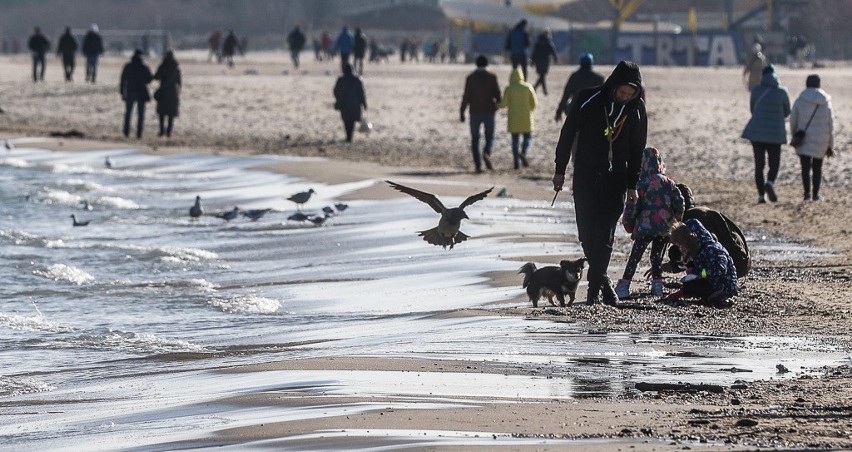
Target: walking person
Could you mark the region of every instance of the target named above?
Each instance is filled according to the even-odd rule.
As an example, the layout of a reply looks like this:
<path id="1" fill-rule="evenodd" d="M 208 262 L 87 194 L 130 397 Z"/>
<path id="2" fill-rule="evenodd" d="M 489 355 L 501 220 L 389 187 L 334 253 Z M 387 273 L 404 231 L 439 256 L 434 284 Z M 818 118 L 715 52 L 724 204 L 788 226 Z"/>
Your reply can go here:
<path id="1" fill-rule="evenodd" d="M 352 142 L 354 128 L 355 122 L 362 120 L 362 109 L 367 110 L 366 96 L 364 86 L 360 77 L 354 73 L 354 68 L 350 63 L 346 63 L 343 67 L 343 75 L 337 79 L 333 92 L 335 99 L 334 108 L 339 111 L 343 122 L 347 142 Z"/>
<path id="2" fill-rule="evenodd" d="M 763 69 L 767 66 L 767 61 L 765 56 L 762 51 L 762 45 L 756 42 L 753 45 L 751 53 L 743 68 L 743 79 L 747 90 L 751 91 L 761 83 L 762 73 Z"/>
<path id="3" fill-rule="evenodd" d="M 174 119 L 179 113 L 179 97 L 182 84 L 181 71 L 178 63 L 175 58 L 173 50 L 168 50 L 165 54 L 163 60 L 157 69 L 154 75 L 154 79 L 159 80 L 160 84 L 158 89 L 154 92 L 154 97 L 157 102 L 156 110 L 158 115 L 159 123 L 159 132 L 158 136 L 163 136 L 170 137 L 172 132 Z"/>
<path id="4" fill-rule="evenodd" d="M 527 153 L 532 141 L 532 133 L 534 129 L 534 122 L 533 113 L 537 104 L 537 99 L 533 87 L 525 81 L 521 68 L 515 68 L 510 76 L 509 84 L 504 91 L 503 98 L 498 105 L 499 108 L 507 108 L 508 130 L 512 138 L 513 167 L 517 170 L 521 165 L 528 167 Z M 523 143 L 519 150 L 519 142 L 522 135 Z"/>
<path id="5" fill-rule="evenodd" d="M 550 30 L 546 30 L 538 36 L 532 52 L 531 59 L 535 65 L 538 78 L 534 85 L 535 90 L 541 85 L 544 95 L 548 95 L 546 83 L 546 76 L 549 71 L 550 63 L 551 65 L 551 58 L 554 65 L 557 61 L 557 54 L 551 36 Z"/>
<path id="6" fill-rule="evenodd" d="M 233 30 L 229 30 L 228 34 L 225 39 L 222 46 L 222 56 L 226 62 L 227 66 L 231 68 L 235 66 L 234 57 L 237 51 L 242 51 L 238 40 Z"/>
<path id="7" fill-rule="evenodd" d="M 137 139 L 141 138 L 144 127 L 145 105 L 150 99 L 147 85 L 152 81 L 153 77 L 149 68 L 143 61 L 143 52 L 137 48 L 134 52 L 130 62 L 125 65 L 122 71 L 120 81 L 120 91 L 122 99 L 125 103 L 125 109 L 123 131 L 124 137 L 129 137 L 130 132 L 131 116 L 134 104 L 136 104 L 138 116 L 136 134 Z"/>
<path id="8" fill-rule="evenodd" d="M 805 130 L 805 137 L 801 144 L 795 147 L 796 152 L 800 160 L 804 200 L 819 201 L 822 173 L 823 159 L 834 156 L 834 128 L 831 96 L 820 88 L 821 81 L 819 75 L 811 74 L 806 78 L 806 89 L 802 91 L 793 104 L 790 119 L 791 131 Z"/>
<path id="9" fill-rule="evenodd" d="M 294 68 L 298 69 L 299 67 L 300 54 L 306 43 L 306 37 L 297 24 L 288 36 L 287 40 Z"/>
<path id="10" fill-rule="evenodd" d="M 335 42 L 335 49 L 340 53 L 341 61 L 341 70 L 345 72 L 345 67 L 349 62 L 350 56 L 354 47 L 354 39 L 352 34 L 347 26 L 343 26 L 342 29 Z"/>
<path id="11" fill-rule="evenodd" d="M 355 70 L 359 75 L 363 75 L 364 65 L 364 60 L 367 49 L 367 40 L 366 36 L 360 28 L 356 28 L 354 37 L 353 56 L 354 57 L 353 64 Z"/>
<path id="12" fill-rule="evenodd" d="M 214 57 L 217 63 L 222 61 L 221 44 L 222 35 L 222 31 L 217 29 L 218 30 L 214 30 L 208 38 L 208 45 L 209 51 L 207 59 L 209 63 Z"/>
<path id="13" fill-rule="evenodd" d="M 785 119 L 792 113 L 787 89 L 780 85 L 774 66 L 770 64 L 764 68 L 761 83 L 752 90 L 750 102 L 751 117 L 746 126 L 741 136 L 751 142 L 753 149 L 755 164 L 755 182 L 758 193 L 758 203 L 766 203 L 766 198 L 773 202 L 777 201 L 777 195 L 775 189 L 775 182 L 780 167 L 781 145 L 786 144 L 787 140 Z M 768 156 L 768 172 L 764 177 L 765 164 Z"/>
<path id="14" fill-rule="evenodd" d="M 496 107 L 502 98 L 496 74 L 487 70 L 488 60 L 484 55 L 480 55 L 475 59 L 476 69 L 466 77 L 465 86 L 460 109 L 460 121 L 465 122 L 465 110 L 469 107 L 470 117 L 471 150 L 476 173 L 481 173 L 483 160 L 487 170 L 494 170 L 490 158 L 493 145 Z M 485 143 L 481 153 L 479 148 L 481 128 L 484 128 Z"/>
<path id="15" fill-rule="evenodd" d="M 635 189 L 639 176 L 643 150 L 646 145 L 648 124 L 640 69 L 634 62 L 621 61 L 602 85 L 581 91 L 575 99 L 563 125 L 557 145 L 553 181 L 554 191 L 561 191 L 564 185 L 566 168 L 572 156 L 572 147 L 576 141 L 576 151 L 572 184 L 578 236 L 589 264 L 587 279 L 589 283 L 587 300 L 593 303 L 601 300 L 607 304 L 616 304 L 617 298 L 607 273 L 612 251 L 615 228 L 624 208 L 625 194 L 629 202 L 636 202 L 637 194 Z"/>
<path id="16" fill-rule="evenodd" d="M 86 81 L 94 84 L 96 79 L 97 73 L 98 60 L 104 51 L 103 41 L 97 25 L 93 23 L 83 39 L 82 44 L 82 52 L 86 59 Z"/>
<path id="17" fill-rule="evenodd" d="M 661 154 L 656 148 L 648 147 L 643 150 L 642 166 L 639 180 L 636 187 L 637 195 L 635 202 L 628 202 L 625 206 L 622 218 L 622 223 L 626 231 L 630 233 L 634 243 L 622 276 L 615 288 L 616 294 L 621 300 L 630 297 L 630 286 L 638 264 L 649 244 L 651 245 L 651 274 L 652 278 L 651 291 L 653 297 L 663 297 L 662 261 L 664 249 L 673 225 L 682 219 L 685 210 L 684 199 L 674 181 L 665 175 L 665 167 Z"/>
<path id="18" fill-rule="evenodd" d="M 45 55 L 50 50 L 50 42 L 41 32 L 40 27 L 35 27 L 33 32 L 28 41 L 28 47 L 31 52 L 33 61 L 32 71 L 33 81 L 36 82 L 40 80 L 44 81 L 46 61 Z"/>
<path id="19" fill-rule="evenodd" d="M 511 62 L 513 69 L 521 67 L 525 81 L 527 78 L 527 62 L 528 58 L 527 51 L 530 45 L 530 41 L 529 34 L 527 30 L 527 20 L 522 18 L 509 33 L 506 38 L 505 46 L 505 50 L 509 52 Z"/>
<path id="20" fill-rule="evenodd" d="M 579 59 L 579 68 L 570 75 L 567 81 L 561 98 L 557 106 L 555 117 L 556 122 L 561 121 L 563 112 L 567 114 L 571 107 L 579 92 L 585 89 L 602 85 L 605 80 L 603 76 L 593 70 L 593 55 L 590 53 L 583 53 Z"/>
<path id="21" fill-rule="evenodd" d="M 65 32 L 60 37 L 57 44 L 57 55 L 61 57 L 62 59 L 65 81 L 68 82 L 72 81 L 74 69 L 75 69 L 75 59 L 78 48 L 78 42 L 71 32 L 70 27 L 66 27 Z"/>

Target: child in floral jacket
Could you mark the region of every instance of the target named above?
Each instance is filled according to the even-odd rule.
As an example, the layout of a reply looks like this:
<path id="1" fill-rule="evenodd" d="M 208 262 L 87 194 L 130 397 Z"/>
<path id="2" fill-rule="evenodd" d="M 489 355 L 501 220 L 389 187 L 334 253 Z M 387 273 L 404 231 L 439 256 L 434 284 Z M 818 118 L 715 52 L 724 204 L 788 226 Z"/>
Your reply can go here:
<path id="1" fill-rule="evenodd" d="M 662 256 L 672 226 L 683 217 L 684 209 L 684 200 L 674 181 L 665 175 L 665 167 L 660 153 L 656 148 L 648 147 L 644 150 L 640 177 L 636 187 L 638 196 L 635 203 L 628 202 L 624 209 L 622 223 L 634 242 L 623 276 L 616 285 L 616 293 L 621 299 L 629 297 L 631 280 L 635 273 L 638 264 L 647 247 L 651 243 L 652 296 L 663 297 Z"/>
<path id="2" fill-rule="evenodd" d="M 684 284 L 682 289 L 668 296 L 667 299 L 674 300 L 683 297 L 689 297 L 700 298 L 703 303 L 715 307 L 726 307 L 730 305 L 729 299 L 738 294 L 737 270 L 731 257 L 725 249 L 697 219 L 688 219 L 684 223 L 676 225 L 673 229 L 670 238 L 672 244 L 677 246 L 682 251 L 687 267 L 688 274 L 684 279 Z"/>

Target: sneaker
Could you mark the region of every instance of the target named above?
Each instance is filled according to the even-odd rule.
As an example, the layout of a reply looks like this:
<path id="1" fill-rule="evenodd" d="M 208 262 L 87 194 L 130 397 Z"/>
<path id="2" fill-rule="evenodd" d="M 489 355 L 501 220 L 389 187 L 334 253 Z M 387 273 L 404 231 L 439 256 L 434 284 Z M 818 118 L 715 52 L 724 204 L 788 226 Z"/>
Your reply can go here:
<path id="1" fill-rule="evenodd" d="M 596 304 L 600 302 L 600 286 L 590 282 L 587 292 L 586 300 L 589 305 Z"/>
<path id="2" fill-rule="evenodd" d="M 480 174 L 483 172 L 482 168 L 480 166 L 476 166 L 475 169 L 475 173 Z"/>
<path id="3" fill-rule="evenodd" d="M 806 201 L 810 201 L 811 199 L 811 198 L 810 194 L 804 194 L 803 200 Z"/>
<path id="4" fill-rule="evenodd" d="M 608 277 L 604 276 L 601 286 L 601 300 L 605 305 L 614 306 L 617 304 L 618 298 L 615 291 L 611 281 Z"/>
<path id="5" fill-rule="evenodd" d="M 492 164 L 490 159 L 490 155 L 486 154 L 485 153 L 482 157 L 484 163 L 486 168 L 489 170 L 493 170 Z"/>
<path id="6" fill-rule="evenodd" d="M 623 300 L 629 298 L 630 294 L 630 288 L 631 280 L 625 279 L 619 279 L 617 283 L 615 288 L 615 292 L 618 298 Z"/>
<path id="7" fill-rule="evenodd" d="M 653 279 L 651 286 L 651 292 L 652 296 L 656 297 L 660 297 L 664 296 L 663 288 L 664 284 L 662 279 Z"/>
<path id="8" fill-rule="evenodd" d="M 777 202 L 778 199 L 774 189 L 774 183 L 771 181 L 767 181 L 765 184 L 764 188 L 766 193 L 766 195 L 771 202 Z"/>
<path id="9" fill-rule="evenodd" d="M 759 204 L 765 204 L 766 202 L 764 196 L 759 196 L 759 198 L 757 202 Z"/>
<path id="10" fill-rule="evenodd" d="M 529 165 L 525 154 L 521 154 L 520 156 L 520 160 L 523 167 L 528 167 Z"/>
<path id="11" fill-rule="evenodd" d="M 818 202 L 822 200 L 821 199 L 819 195 L 814 195 L 812 199 L 814 202 Z"/>

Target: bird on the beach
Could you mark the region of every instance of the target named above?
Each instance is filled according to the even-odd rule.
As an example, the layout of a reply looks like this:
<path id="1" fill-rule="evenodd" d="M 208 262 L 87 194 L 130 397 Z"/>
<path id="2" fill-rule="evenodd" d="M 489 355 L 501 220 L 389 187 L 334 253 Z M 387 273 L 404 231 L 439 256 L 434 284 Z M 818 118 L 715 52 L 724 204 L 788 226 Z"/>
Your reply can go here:
<path id="1" fill-rule="evenodd" d="M 316 215 L 308 217 L 308 221 L 312 223 L 317 226 L 320 226 L 324 224 L 326 220 L 331 216 L 327 214 L 326 214 L 322 216 Z"/>
<path id="2" fill-rule="evenodd" d="M 312 194 L 317 193 L 311 188 L 304 192 L 300 192 L 293 195 L 287 198 L 289 200 L 295 203 L 300 211 L 302 205 L 308 201 L 312 195 Z"/>
<path id="3" fill-rule="evenodd" d="M 464 213 L 464 208 L 487 197 L 494 187 L 471 196 L 464 200 L 457 208 L 446 208 L 435 195 L 397 184 L 391 181 L 386 181 L 391 187 L 401 192 L 408 194 L 430 206 L 434 210 L 441 215 L 438 225 L 434 228 L 418 232 L 425 242 L 434 245 L 452 249 L 454 245 L 466 240 L 470 237 L 459 230 L 461 220 L 470 218 Z"/>
<path id="4" fill-rule="evenodd" d="M 113 165 L 109 156 L 106 156 L 104 164 L 105 168 L 110 169 L 114 168 L 113 167 Z"/>
<path id="5" fill-rule="evenodd" d="M 14 149 L 14 147 L 12 143 L 7 139 L 8 140 L 4 140 L 4 146 L 7 151 L 10 150 Z"/>
<path id="6" fill-rule="evenodd" d="M 308 216 L 301 212 L 296 212 L 289 216 L 288 219 L 290 221 L 304 222 L 304 221 L 308 220 Z"/>
<path id="7" fill-rule="evenodd" d="M 93 210 L 93 206 L 89 203 L 89 201 L 84 199 L 81 203 L 82 204 L 82 208 L 87 211 L 91 211 Z"/>
<path id="8" fill-rule="evenodd" d="M 273 209 L 267 208 L 265 209 L 253 209 L 245 211 L 242 211 L 242 215 L 249 218 L 253 221 L 255 221 L 263 217 L 267 213 Z"/>
<path id="9" fill-rule="evenodd" d="M 239 214 L 240 211 L 238 207 L 234 207 L 232 210 L 217 214 L 216 216 L 225 220 L 228 221 L 235 219 Z"/>
<path id="10" fill-rule="evenodd" d="M 322 210 L 325 214 L 330 216 L 335 214 L 336 212 L 333 208 L 329 206 L 325 206 Z"/>
<path id="11" fill-rule="evenodd" d="M 189 213 L 190 217 L 195 218 L 202 216 L 204 212 L 203 208 L 201 204 L 201 200 L 200 196 L 196 196 L 195 202 L 193 206 L 189 209 Z"/>
<path id="12" fill-rule="evenodd" d="M 82 221 L 78 221 L 75 215 L 71 213 L 70 217 L 72 218 L 72 224 L 74 227 L 83 226 L 87 226 L 90 222 L 90 220 Z"/>
<path id="13" fill-rule="evenodd" d="M 337 210 L 337 211 L 342 213 L 344 211 L 348 208 L 348 204 L 340 202 L 339 203 L 335 203 L 334 206 Z"/>

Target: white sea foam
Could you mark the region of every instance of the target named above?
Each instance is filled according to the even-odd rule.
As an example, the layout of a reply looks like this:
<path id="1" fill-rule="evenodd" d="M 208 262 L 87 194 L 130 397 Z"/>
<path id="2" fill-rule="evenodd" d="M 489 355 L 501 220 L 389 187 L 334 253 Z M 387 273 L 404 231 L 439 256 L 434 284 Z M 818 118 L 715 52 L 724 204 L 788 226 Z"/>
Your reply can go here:
<path id="1" fill-rule="evenodd" d="M 2 160 L 0 160 L 0 164 L 11 167 L 18 168 L 28 168 L 34 166 L 23 159 L 9 157 Z"/>
<path id="2" fill-rule="evenodd" d="M 102 334 L 84 334 L 68 340 L 54 341 L 47 344 L 51 348 L 75 348 L 80 347 L 101 350 L 115 350 L 129 353 L 150 354 L 184 352 L 199 352 L 206 351 L 205 347 L 182 340 L 163 338 L 150 333 L 141 333 L 117 331 L 109 331 Z"/>
<path id="3" fill-rule="evenodd" d="M 38 238 L 28 233 L 22 231 L 6 229 L 0 229 L 0 238 L 4 241 L 9 242 L 15 245 L 26 245 L 30 244 Z"/>
<path id="4" fill-rule="evenodd" d="M 29 377 L 25 377 L 21 378 L 17 377 L 6 377 L 0 376 L 0 397 L 19 395 L 41 392 L 47 392 L 56 389 L 54 386 L 39 381 Z"/>
<path id="5" fill-rule="evenodd" d="M 70 187 L 76 190 L 91 191 L 104 191 L 109 189 L 103 185 L 98 183 L 82 179 L 76 178 L 66 179 L 58 182 L 58 185 L 61 186 Z"/>
<path id="6" fill-rule="evenodd" d="M 94 277 L 90 274 L 78 268 L 60 263 L 51 265 L 50 266 L 33 270 L 33 274 L 57 281 L 68 282 L 79 285 L 93 281 Z"/>
<path id="7" fill-rule="evenodd" d="M 280 307 L 280 301 L 264 297 L 253 295 L 241 295 L 228 298 L 214 298 L 209 301 L 209 304 L 225 312 L 243 314 L 268 314 L 277 312 Z"/>
<path id="8" fill-rule="evenodd" d="M 49 321 L 40 315 L 24 316 L 0 313 L 0 327 L 23 331 L 56 332 L 67 332 L 74 330 L 70 328 L 61 326 Z"/>
<path id="9" fill-rule="evenodd" d="M 143 207 L 131 200 L 119 197 L 105 196 L 107 197 L 101 197 L 96 200 L 96 204 L 102 205 L 119 209 L 134 210 L 140 209 Z"/>
<path id="10" fill-rule="evenodd" d="M 65 190 L 47 188 L 43 198 L 44 201 L 51 204 L 59 204 L 73 206 L 78 205 L 81 201 L 80 196 L 71 193 Z"/>

